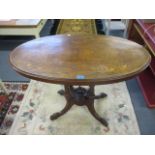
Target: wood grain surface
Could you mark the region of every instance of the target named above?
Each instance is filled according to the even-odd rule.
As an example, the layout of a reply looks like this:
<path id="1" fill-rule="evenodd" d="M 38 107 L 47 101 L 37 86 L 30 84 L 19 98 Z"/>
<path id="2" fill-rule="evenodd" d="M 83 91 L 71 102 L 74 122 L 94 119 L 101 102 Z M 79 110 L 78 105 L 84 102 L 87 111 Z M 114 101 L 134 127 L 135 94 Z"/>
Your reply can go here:
<path id="1" fill-rule="evenodd" d="M 76 35 L 66 34 L 64 35 L 55 35 L 41 38 L 30 41 L 19 46 L 10 53 L 10 62 L 13 68 L 19 73 L 29 78 L 33 79 L 52 83 L 67 84 L 81 85 L 100 84 L 104 84 L 122 81 L 130 78 L 137 75 L 145 69 L 150 64 L 151 58 L 149 54 L 144 47 L 134 42 L 122 38 L 109 36 L 97 35 L 81 35 L 83 34 Z"/>

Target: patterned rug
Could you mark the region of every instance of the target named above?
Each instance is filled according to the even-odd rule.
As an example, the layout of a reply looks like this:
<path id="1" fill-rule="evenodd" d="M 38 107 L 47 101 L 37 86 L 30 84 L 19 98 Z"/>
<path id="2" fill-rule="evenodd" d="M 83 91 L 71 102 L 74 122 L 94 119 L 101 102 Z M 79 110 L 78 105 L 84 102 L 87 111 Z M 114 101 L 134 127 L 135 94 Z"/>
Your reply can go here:
<path id="1" fill-rule="evenodd" d="M 60 22 L 58 26 L 57 31 L 56 33 L 58 34 L 73 33 L 77 33 L 92 34 L 97 34 L 96 26 L 95 21 L 96 20 L 90 19 L 67 19 L 63 20 L 64 19 L 60 20 Z"/>
<path id="2" fill-rule="evenodd" d="M 64 107 L 65 103 L 64 97 L 60 95 L 56 92 L 64 86 L 58 85 L 50 84 L 34 81 L 32 80 L 29 85 L 24 97 L 22 104 L 13 124 L 9 134 L 29 134 L 31 135 L 35 134 L 40 135 L 42 134 L 46 135 L 50 134 L 51 135 L 82 135 L 80 134 L 87 135 L 124 134 L 139 134 L 139 130 L 136 119 L 128 91 L 125 82 L 118 83 L 110 85 L 106 85 L 96 86 L 95 89 L 96 94 L 99 94 L 100 92 L 104 92 L 108 94 L 108 98 L 101 99 L 96 101 L 95 107 L 98 113 L 108 121 L 109 125 L 109 130 L 102 125 L 92 117 L 85 106 L 80 107 L 75 105 L 72 107 L 70 111 L 63 116 L 58 119 L 54 121 L 49 120 L 50 115 L 60 110 Z"/>
<path id="3" fill-rule="evenodd" d="M 7 95 L 2 91 L 4 90 L 0 90 L 0 134 L 8 134 L 8 133 L 16 115 L 21 104 L 21 102 L 24 96 L 25 91 L 27 90 L 28 84 L 29 83 L 11 82 L 5 82 L 4 84 L 7 89 L 9 93 L 9 95 Z"/>

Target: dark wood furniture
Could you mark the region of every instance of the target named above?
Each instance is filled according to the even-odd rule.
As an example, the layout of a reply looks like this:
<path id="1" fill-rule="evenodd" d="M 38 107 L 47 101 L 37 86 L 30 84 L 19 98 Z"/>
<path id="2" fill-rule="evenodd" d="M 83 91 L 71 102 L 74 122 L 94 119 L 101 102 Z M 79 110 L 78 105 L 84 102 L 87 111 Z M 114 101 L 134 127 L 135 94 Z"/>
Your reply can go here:
<path id="1" fill-rule="evenodd" d="M 128 31 L 128 38 L 144 46 L 150 53 L 152 57 L 152 58 L 151 62 L 148 68 L 137 77 L 139 83 L 144 96 L 148 107 L 153 108 L 155 107 L 155 24 L 153 23 L 146 23 L 142 20 L 130 20 Z"/>
<path id="2" fill-rule="evenodd" d="M 58 93 L 65 96 L 67 103 L 65 107 L 62 111 L 52 115 L 50 118 L 53 120 L 59 117 L 69 110 L 72 106 L 74 104 L 81 106 L 86 105 L 93 116 L 104 125 L 108 128 L 108 124 L 106 120 L 98 115 L 94 107 L 94 100 L 102 98 L 107 96 L 104 92 L 99 95 L 95 95 L 94 89 L 95 85 L 112 83 L 122 81 L 131 78 L 146 69 L 150 62 L 150 56 L 146 49 L 140 45 L 131 41 L 124 39 L 116 37 L 105 36 L 95 35 L 56 35 L 33 40 L 19 46 L 10 53 L 10 62 L 13 68 L 19 73 L 29 78 L 37 80 L 51 83 L 62 84 L 65 86 L 65 90 L 60 90 Z M 89 86 L 89 89 L 82 88 L 83 84 Z M 74 87 L 78 85 L 80 87 Z"/>

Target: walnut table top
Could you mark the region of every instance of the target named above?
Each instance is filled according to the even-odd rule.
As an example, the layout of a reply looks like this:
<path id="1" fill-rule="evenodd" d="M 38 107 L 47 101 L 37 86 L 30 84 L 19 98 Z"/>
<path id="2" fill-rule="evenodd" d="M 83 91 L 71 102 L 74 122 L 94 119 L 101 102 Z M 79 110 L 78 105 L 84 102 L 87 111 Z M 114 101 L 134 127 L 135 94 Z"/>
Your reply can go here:
<path id="1" fill-rule="evenodd" d="M 109 36 L 97 35 L 81 35 L 83 34 L 76 35 L 67 34 L 63 35 L 56 35 L 44 37 L 27 42 L 19 46 L 12 51 L 10 55 L 10 61 L 14 69 L 19 73 L 29 78 L 37 80 L 42 81 L 53 83 L 64 84 L 84 85 L 91 84 L 104 84 L 122 81 L 135 76 L 145 69 L 149 65 L 151 58 L 149 54 L 144 47 L 134 42 L 122 38 Z"/>

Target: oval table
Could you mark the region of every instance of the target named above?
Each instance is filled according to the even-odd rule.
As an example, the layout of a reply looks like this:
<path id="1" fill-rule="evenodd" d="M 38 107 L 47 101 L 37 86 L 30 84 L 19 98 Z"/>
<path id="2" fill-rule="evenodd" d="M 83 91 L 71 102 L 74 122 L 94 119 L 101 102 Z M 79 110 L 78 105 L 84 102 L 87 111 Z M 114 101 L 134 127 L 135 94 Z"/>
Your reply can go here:
<path id="1" fill-rule="evenodd" d="M 99 116 L 94 107 L 94 100 L 106 97 L 108 95 L 104 93 L 95 96 L 94 89 L 95 85 L 104 84 L 110 84 L 115 82 L 119 82 L 134 77 L 147 68 L 151 60 L 151 58 L 149 54 L 143 46 L 129 40 L 117 37 L 98 35 L 67 34 L 65 35 L 55 35 L 32 40 L 25 43 L 19 46 L 13 50 L 10 54 L 10 62 L 14 70 L 26 77 L 40 81 L 58 84 L 63 84 L 65 89 L 58 92 L 60 95 L 64 95 L 66 99 L 66 105 L 62 111 L 56 113 L 50 116 L 50 120 L 54 120 L 61 116 L 65 113 L 75 104 L 81 106 L 86 105 L 93 116 L 100 122 L 105 126 L 108 127 L 108 122 L 103 118 Z M 81 87 L 85 85 L 89 86 L 88 89 Z"/>

